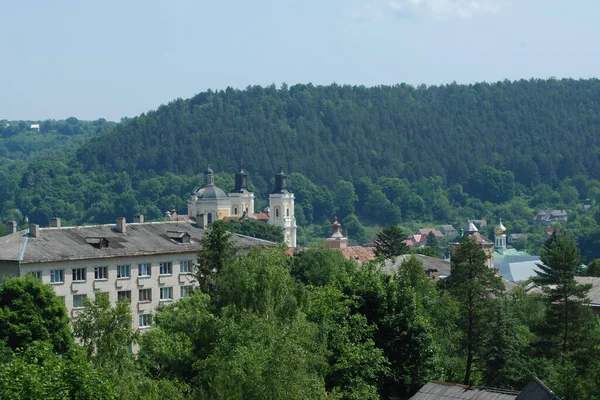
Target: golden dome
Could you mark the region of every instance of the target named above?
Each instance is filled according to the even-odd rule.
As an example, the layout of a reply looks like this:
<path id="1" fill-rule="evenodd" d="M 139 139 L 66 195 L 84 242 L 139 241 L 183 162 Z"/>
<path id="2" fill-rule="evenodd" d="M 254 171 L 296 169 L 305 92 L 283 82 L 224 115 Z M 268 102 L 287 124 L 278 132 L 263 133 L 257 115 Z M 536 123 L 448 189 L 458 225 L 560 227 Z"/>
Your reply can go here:
<path id="1" fill-rule="evenodd" d="M 505 226 L 502 224 L 502 220 L 500 219 L 499 225 L 495 228 L 495 234 L 498 235 L 505 235 L 507 230 Z"/>

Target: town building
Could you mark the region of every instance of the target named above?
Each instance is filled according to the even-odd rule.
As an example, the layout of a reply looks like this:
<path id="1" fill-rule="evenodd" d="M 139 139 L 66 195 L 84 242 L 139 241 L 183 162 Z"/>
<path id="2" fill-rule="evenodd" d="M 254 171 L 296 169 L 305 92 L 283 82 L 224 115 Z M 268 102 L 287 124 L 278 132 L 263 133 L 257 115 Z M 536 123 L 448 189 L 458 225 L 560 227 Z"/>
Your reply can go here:
<path id="1" fill-rule="evenodd" d="M 204 173 L 204 185 L 193 193 L 188 201 L 188 217 L 194 219 L 200 227 L 205 227 L 217 220 L 242 219 L 251 219 L 262 220 L 282 228 L 284 232 L 284 241 L 291 249 L 296 247 L 297 226 L 294 211 L 294 195 L 287 183 L 287 176 L 281 167 L 275 178 L 275 187 L 269 197 L 269 212 L 264 214 L 255 214 L 254 205 L 254 193 L 248 189 L 248 173 L 241 167 L 235 175 L 235 186 L 232 192 L 227 193 L 215 184 L 213 170 L 209 167 Z"/>
<path id="2" fill-rule="evenodd" d="M 555 223 L 564 223 L 568 222 L 568 216 L 566 210 L 554 210 L 549 209 L 545 210 L 540 210 L 534 218 L 534 223 L 538 225 L 549 225 Z"/>
<path id="3" fill-rule="evenodd" d="M 153 311 L 161 304 L 167 304 L 186 296 L 194 289 L 195 282 L 192 273 L 193 266 L 197 259 L 197 253 L 203 249 L 199 241 L 207 233 L 207 229 L 196 224 L 178 221 L 143 223 L 143 216 L 137 216 L 137 222 L 127 224 L 124 218 L 119 218 L 115 224 L 87 226 L 62 227 L 59 219 L 52 219 L 51 227 L 43 228 L 31 223 L 29 230 L 16 231 L 16 223 L 9 223 L 9 234 L 0 238 L 0 278 L 32 275 L 51 285 L 57 295 L 63 298 L 70 317 L 75 318 L 84 308 L 84 298 L 92 299 L 99 293 L 106 293 L 113 304 L 122 299 L 131 303 L 134 328 L 144 329 L 150 326 Z M 272 242 L 235 234 L 230 238 L 236 248 L 245 249 L 260 246 L 272 246 Z"/>

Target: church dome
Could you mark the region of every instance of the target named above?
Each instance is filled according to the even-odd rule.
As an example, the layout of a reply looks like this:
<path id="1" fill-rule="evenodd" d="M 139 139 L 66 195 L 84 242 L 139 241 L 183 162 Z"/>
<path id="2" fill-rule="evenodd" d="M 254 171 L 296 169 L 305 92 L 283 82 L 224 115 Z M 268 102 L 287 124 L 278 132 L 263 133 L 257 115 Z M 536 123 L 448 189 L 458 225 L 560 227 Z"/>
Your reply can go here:
<path id="1" fill-rule="evenodd" d="M 495 229 L 495 233 L 497 236 L 500 235 L 505 235 L 507 230 L 505 226 L 503 224 L 501 218 L 499 224 Z"/>
<path id="2" fill-rule="evenodd" d="M 204 174 L 209 175 L 210 173 L 210 175 L 214 174 L 214 171 L 209 167 L 205 170 Z"/>
<path id="3" fill-rule="evenodd" d="M 215 185 L 208 185 L 197 190 L 195 194 L 197 195 L 198 199 L 216 199 L 218 200 L 223 199 L 227 199 L 228 197 L 227 195 L 222 189 Z"/>

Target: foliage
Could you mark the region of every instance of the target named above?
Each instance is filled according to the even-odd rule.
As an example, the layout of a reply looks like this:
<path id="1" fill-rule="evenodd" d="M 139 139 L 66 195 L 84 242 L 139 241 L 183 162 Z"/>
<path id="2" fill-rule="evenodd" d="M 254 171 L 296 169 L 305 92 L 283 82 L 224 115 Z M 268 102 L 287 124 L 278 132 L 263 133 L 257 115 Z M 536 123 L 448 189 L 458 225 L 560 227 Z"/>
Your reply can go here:
<path id="1" fill-rule="evenodd" d="M 120 376 L 129 367 L 133 360 L 131 349 L 137 339 L 138 333 L 132 329 L 132 317 L 129 302 L 119 300 L 113 308 L 108 293 L 97 293 L 93 302 L 86 297 L 84 301 L 85 310 L 81 312 L 73 323 L 74 336 L 79 339 L 82 345 L 86 349 L 88 358 L 108 373 Z"/>
<path id="2" fill-rule="evenodd" d="M 487 266 L 487 256 L 484 251 L 480 249 L 478 243 L 467 236 L 464 236 L 454 251 L 451 258 L 451 276 L 446 280 L 444 287 L 461 303 L 460 318 L 460 328 L 465 332 L 463 349 L 467 357 L 464 384 L 468 385 L 472 383 L 471 378 L 472 368 L 475 355 L 481 347 L 486 324 L 486 314 L 491 301 L 490 294 L 497 294 L 503 290 L 503 286 L 499 277 L 495 276 L 494 270 Z"/>
<path id="3" fill-rule="evenodd" d="M 227 226 L 225 222 L 219 220 L 212 223 L 208 231 L 200 238 L 200 243 L 203 249 L 199 252 L 197 264 L 195 266 L 195 277 L 202 291 L 207 292 L 211 290 L 214 280 L 214 276 L 220 272 L 228 261 L 234 258 L 237 251 L 230 239 L 232 234 L 227 231 Z"/>
<path id="4" fill-rule="evenodd" d="M 62 356 L 55 353 L 50 342 L 34 342 L 25 350 L 20 350 L 0 362 L 0 398 L 31 400 L 44 399 L 53 400 L 86 399 L 112 400 L 118 398 L 114 385 L 102 371 L 93 367 L 86 359 L 84 352 L 77 349 L 72 349 L 66 354 Z"/>
<path id="5" fill-rule="evenodd" d="M 377 235 L 377 239 L 375 241 L 375 256 L 387 258 L 409 253 L 409 249 L 404 240 L 407 238 L 402 229 L 396 226 L 390 226 L 382 229 Z"/>
<path id="6" fill-rule="evenodd" d="M 55 352 L 60 353 L 66 353 L 73 345 L 73 338 L 64 301 L 57 297 L 50 286 L 43 284 L 42 281 L 31 276 L 27 276 L 20 278 L 5 278 L 0 285 L 0 338 L 12 350 L 27 348 L 32 343 L 38 341 L 46 341 L 51 343 Z"/>
<path id="7" fill-rule="evenodd" d="M 273 242 L 278 243 L 283 243 L 284 238 L 283 229 L 280 227 L 266 223 L 261 221 L 247 220 L 240 221 L 236 220 L 231 220 L 226 223 L 226 230 L 232 233 L 236 233 Z"/>

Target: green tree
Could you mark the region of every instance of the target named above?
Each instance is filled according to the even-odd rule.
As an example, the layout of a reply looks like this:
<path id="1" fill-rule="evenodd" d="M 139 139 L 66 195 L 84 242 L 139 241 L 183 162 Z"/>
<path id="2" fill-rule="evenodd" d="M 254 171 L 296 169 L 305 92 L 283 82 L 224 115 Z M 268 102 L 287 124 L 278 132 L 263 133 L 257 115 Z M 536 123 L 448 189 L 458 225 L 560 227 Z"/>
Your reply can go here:
<path id="1" fill-rule="evenodd" d="M 600 277 L 600 259 L 594 259 L 593 261 L 588 264 L 585 273 L 586 276 Z"/>
<path id="2" fill-rule="evenodd" d="M 86 350 L 89 359 L 115 377 L 121 376 L 127 369 L 132 367 L 133 359 L 131 348 L 137 340 L 138 334 L 132 327 L 132 317 L 129 303 L 125 301 L 119 301 L 113 308 L 108 293 L 97 293 L 93 302 L 88 299 L 84 299 L 85 310 L 81 312 L 73 323 L 74 336 L 79 339 L 82 345 Z"/>
<path id="3" fill-rule="evenodd" d="M 86 399 L 112 400 L 118 398 L 113 382 L 100 370 L 93 367 L 87 360 L 83 351 L 74 347 L 66 355 L 57 355 L 49 342 L 32 342 L 26 350 L 20 349 L 7 359 L 3 359 L 0 365 L 0 398 L 30 400 L 44 399 L 53 400 Z"/>
<path id="4" fill-rule="evenodd" d="M 233 235 L 226 230 L 227 226 L 224 221 L 218 220 L 211 224 L 210 228 L 199 241 L 203 249 L 199 253 L 197 263 L 195 266 L 195 278 L 199 285 L 202 291 L 207 292 L 211 290 L 214 280 L 214 276 L 222 270 L 225 264 L 234 258 L 237 252 L 230 238 Z"/>
<path id="5" fill-rule="evenodd" d="M 51 287 L 42 283 L 42 281 L 31 276 L 4 279 L 0 287 L 0 338 L 10 349 L 27 348 L 33 341 L 46 341 L 52 344 L 55 352 L 60 353 L 66 353 L 73 345 L 73 338 L 64 301 L 57 297 Z"/>
<path id="6" fill-rule="evenodd" d="M 591 285 L 578 284 L 575 279 L 576 272 L 581 265 L 580 253 L 573 240 L 564 234 L 553 234 L 545 243 L 540 256 L 541 263 L 537 264 L 540 271 L 536 271 L 537 275 L 533 280 L 542 287 L 548 306 L 549 315 L 547 317 L 548 322 L 552 321 L 558 325 L 554 327 L 554 332 L 560 332 L 559 349 L 563 354 L 573 350 L 579 346 L 573 335 L 573 326 L 577 321 L 571 320 L 584 301 Z"/>
<path id="7" fill-rule="evenodd" d="M 402 229 L 396 226 L 390 226 L 382 229 L 377 235 L 375 242 L 375 256 L 387 258 L 409 253 L 410 249 L 403 241 L 407 238 Z"/>
<path id="8" fill-rule="evenodd" d="M 342 180 L 336 183 L 333 189 L 335 206 L 336 210 L 336 214 L 343 220 L 349 215 L 353 214 L 355 210 L 355 203 L 359 200 L 357 195 L 355 191 L 354 185 L 350 182 Z"/>
<path id="9" fill-rule="evenodd" d="M 444 286 L 459 302 L 461 306 L 460 326 L 464 334 L 464 348 L 466 356 L 465 376 L 463 381 L 466 386 L 472 383 L 471 377 L 474 357 L 480 350 L 487 321 L 486 316 L 491 300 L 490 295 L 501 292 L 503 288 L 500 278 L 495 275 L 494 270 L 487 266 L 488 257 L 475 241 L 465 235 L 454 251 L 451 258 L 451 276 L 444 282 Z"/>

